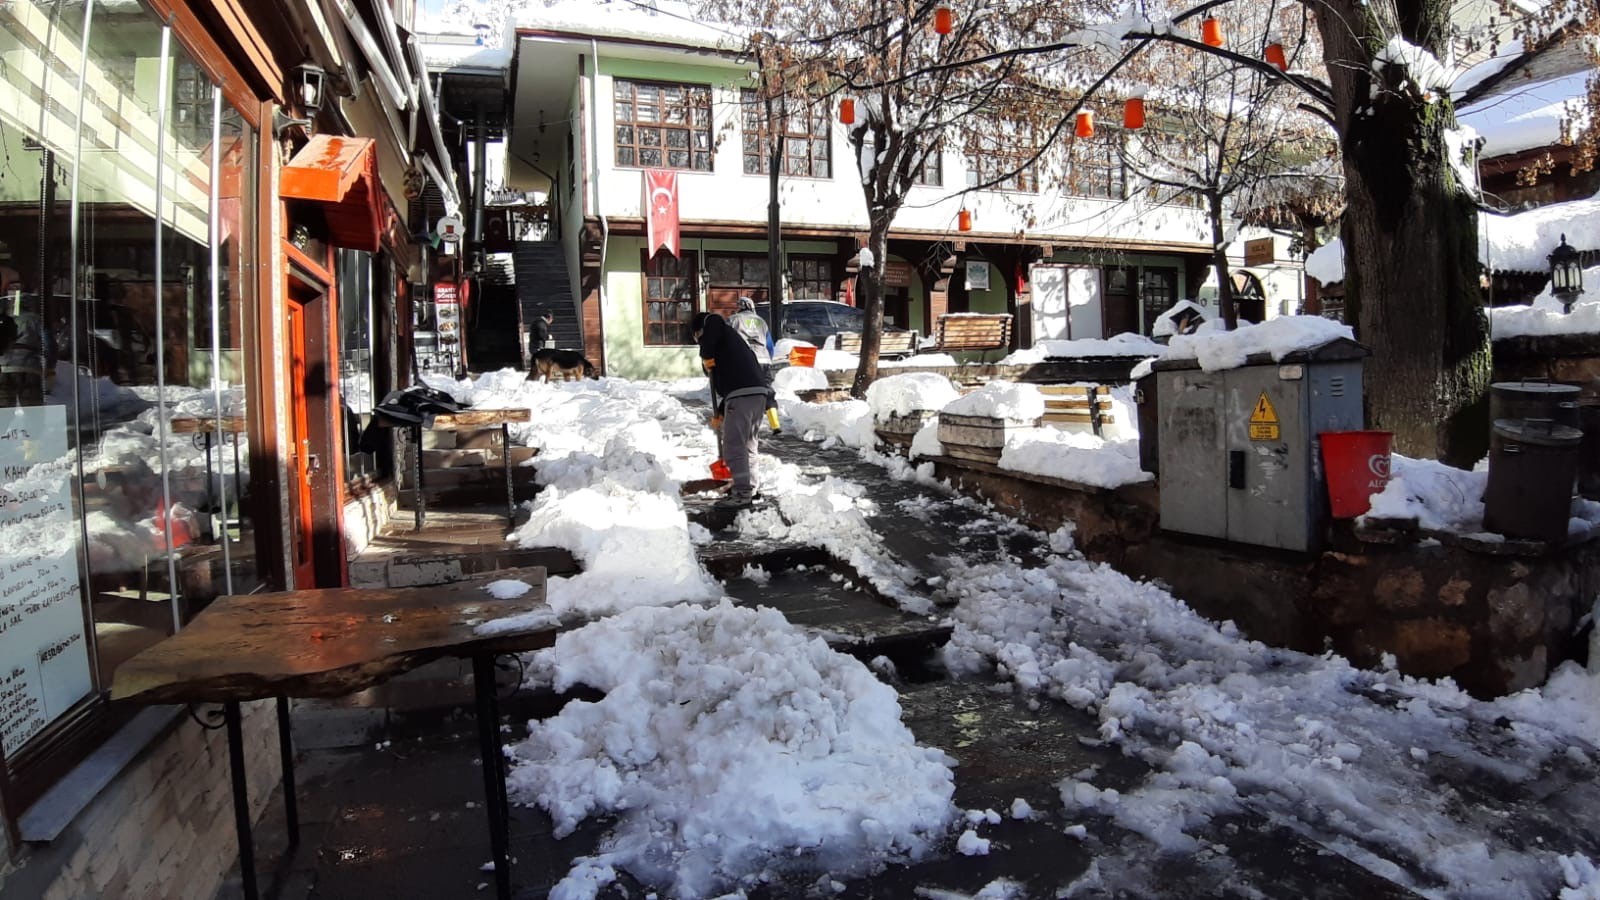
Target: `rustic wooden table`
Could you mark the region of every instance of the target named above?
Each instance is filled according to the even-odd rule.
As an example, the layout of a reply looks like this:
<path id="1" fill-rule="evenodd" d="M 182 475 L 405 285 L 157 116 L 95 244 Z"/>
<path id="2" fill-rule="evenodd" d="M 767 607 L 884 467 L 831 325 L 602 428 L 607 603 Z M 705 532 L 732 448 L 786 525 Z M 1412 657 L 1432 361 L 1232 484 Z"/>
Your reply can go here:
<path id="1" fill-rule="evenodd" d="M 335 697 L 365 689 L 423 664 L 445 657 L 472 658 L 476 712 L 498 898 L 511 898 L 507 801 L 493 663 L 496 655 L 550 647 L 561 628 L 552 614 L 484 634 L 478 629 L 486 623 L 547 610 L 544 568 L 508 569 L 447 585 L 389 589 L 321 589 L 220 597 L 183 629 L 125 662 L 115 673 L 111 699 L 143 704 L 223 703 L 244 891 L 249 900 L 258 898 L 241 730 L 240 701 L 276 698 L 286 809 L 291 845 L 299 841 L 288 698 Z M 495 599 L 484 587 L 495 579 L 520 579 L 531 587 L 519 598 Z"/>
<path id="2" fill-rule="evenodd" d="M 415 460 L 414 466 L 416 493 L 414 512 L 414 528 L 420 532 L 424 526 L 426 513 L 426 499 L 423 480 L 424 476 L 422 430 L 443 431 L 474 430 L 499 426 L 502 438 L 501 446 L 507 497 L 508 525 L 515 525 L 515 504 L 510 447 L 509 424 L 531 421 L 530 409 L 515 409 L 466 410 L 457 413 L 433 415 L 410 427 Z"/>

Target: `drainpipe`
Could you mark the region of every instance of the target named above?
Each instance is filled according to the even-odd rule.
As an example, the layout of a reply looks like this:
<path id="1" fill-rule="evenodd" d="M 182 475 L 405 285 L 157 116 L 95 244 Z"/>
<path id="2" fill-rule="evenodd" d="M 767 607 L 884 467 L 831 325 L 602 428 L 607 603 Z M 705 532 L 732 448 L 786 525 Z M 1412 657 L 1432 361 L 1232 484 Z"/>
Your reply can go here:
<path id="1" fill-rule="evenodd" d="M 486 112 L 481 102 L 476 108 L 475 127 L 473 203 L 470 242 L 475 254 L 471 264 L 475 270 L 482 271 L 484 260 L 483 256 L 484 238 L 484 206 L 486 199 L 486 151 L 487 135 Z"/>
<path id="2" fill-rule="evenodd" d="M 593 178 L 594 211 L 599 219 L 602 231 L 602 240 L 597 288 L 600 310 L 602 317 L 605 300 L 605 265 L 609 242 L 609 224 L 601 206 L 600 177 L 601 172 L 597 136 L 599 132 L 598 113 L 598 43 L 591 37 L 591 54 L 592 64 L 590 80 L 591 90 L 590 112 L 591 116 L 591 133 L 590 144 Z M 605 350 L 602 342 L 601 349 L 601 371 L 605 370 Z M 579 319 L 581 331 L 582 316 L 580 312 Z"/>

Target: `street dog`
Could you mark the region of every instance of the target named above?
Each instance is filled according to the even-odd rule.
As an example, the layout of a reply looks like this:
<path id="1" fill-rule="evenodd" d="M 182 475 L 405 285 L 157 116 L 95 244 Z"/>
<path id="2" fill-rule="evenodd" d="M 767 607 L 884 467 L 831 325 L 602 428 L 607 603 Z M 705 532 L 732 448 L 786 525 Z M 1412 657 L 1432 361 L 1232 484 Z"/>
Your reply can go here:
<path id="1" fill-rule="evenodd" d="M 546 382 L 553 381 L 557 373 L 565 381 L 587 378 L 597 378 L 594 366 L 577 351 L 543 348 L 533 354 L 534 369 L 529 373 L 529 379 L 539 378 Z"/>

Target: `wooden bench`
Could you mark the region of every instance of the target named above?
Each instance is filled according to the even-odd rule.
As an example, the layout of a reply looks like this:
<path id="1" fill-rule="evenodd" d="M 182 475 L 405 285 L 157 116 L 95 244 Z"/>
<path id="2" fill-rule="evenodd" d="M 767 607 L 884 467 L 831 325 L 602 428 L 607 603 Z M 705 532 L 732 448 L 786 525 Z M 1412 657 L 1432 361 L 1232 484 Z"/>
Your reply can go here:
<path id="1" fill-rule="evenodd" d="M 880 357 L 899 357 L 908 356 L 916 352 L 916 343 L 917 333 L 913 331 L 885 331 L 881 334 L 879 353 Z M 859 356 L 862 342 L 862 334 L 858 332 L 841 332 L 836 335 L 837 348 L 844 352 Z"/>
<path id="2" fill-rule="evenodd" d="M 957 313 L 938 316 L 936 327 L 937 346 L 924 348 L 938 352 L 1009 350 L 1013 317 L 1009 314 L 975 314 Z"/>
<path id="3" fill-rule="evenodd" d="M 1038 387 L 1046 402 L 1046 410 L 1043 419 L 1046 424 L 1058 426 L 1073 424 L 1088 424 L 1096 436 L 1102 436 L 1104 426 L 1114 421 L 1108 388 L 1097 385 L 1042 385 Z"/>

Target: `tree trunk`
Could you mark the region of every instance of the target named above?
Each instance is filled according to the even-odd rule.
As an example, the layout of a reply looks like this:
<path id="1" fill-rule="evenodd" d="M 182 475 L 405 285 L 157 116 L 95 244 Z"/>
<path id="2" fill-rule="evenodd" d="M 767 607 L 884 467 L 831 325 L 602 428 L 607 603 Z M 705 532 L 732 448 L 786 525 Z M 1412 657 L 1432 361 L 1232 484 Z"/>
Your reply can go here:
<path id="1" fill-rule="evenodd" d="M 1372 18 L 1376 11 L 1358 0 L 1330 0 L 1318 17 L 1327 55 L 1342 146 L 1349 204 L 1342 220 L 1347 318 L 1355 324 L 1357 337 L 1374 351 L 1364 374 L 1370 426 L 1395 432 L 1395 448 L 1406 455 L 1469 466 L 1482 456 L 1487 444 L 1487 397 L 1491 366 L 1487 321 L 1482 309 L 1475 203 L 1452 171 L 1444 135 L 1457 124 L 1448 100 L 1418 93 L 1393 66 L 1374 73 L 1371 56 L 1389 38 Z M 1413 44 L 1430 49 L 1448 34 L 1448 3 L 1443 0 L 1395 0 L 1402 35 Z"/>
<path id="2" fill-rule="evenodd" d="M 892 214 L 873 214 L 868 244 L 874 263 L 870 269 L 863 268 L 857 294 L 865 319 L 858 367 L 851 391 L 853 397 L 864 399 L 867 387 L 878 377 L 878 366 L 883 326 L 883 286 L 887 255 L 887 236 Z"/>
<path id="3" fill-rule="evenodd" d="M 1238 328 L 1238 312 L 1234 301 L 1225 241 L 1222 199 L 1220 195 L 1206 195 L 1206 200 L 1212 235 L 1212 251 L 1213 265 L 1218 281 L 1218 301 L 1225 329 L 1232 332 Z"/>

